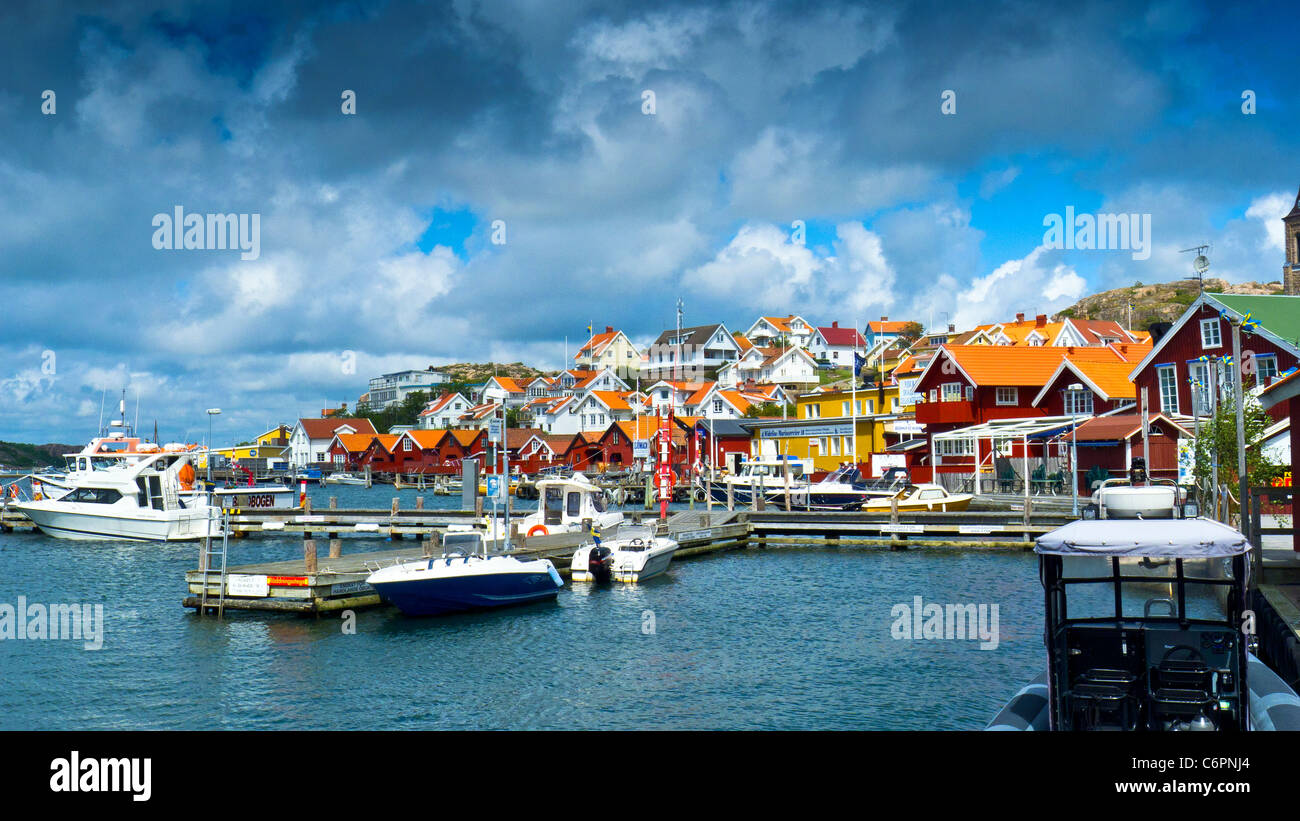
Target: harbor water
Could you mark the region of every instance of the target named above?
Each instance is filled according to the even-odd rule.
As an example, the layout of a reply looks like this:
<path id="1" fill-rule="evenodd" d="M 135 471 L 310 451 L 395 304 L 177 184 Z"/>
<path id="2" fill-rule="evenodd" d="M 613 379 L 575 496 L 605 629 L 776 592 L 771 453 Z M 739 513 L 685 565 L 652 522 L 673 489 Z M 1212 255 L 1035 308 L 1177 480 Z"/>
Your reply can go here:
<path id="1" fill-rule="evenodd" d="M 416 620 L 387 607 L 359 610 L 352 620 L 229 611 L 222 622 L 181 607 L 184 572 L 197 564 L 197 545 L 74 542 L 19 532 L 0 535 L 0 603 L 103 604 L 103 647 L 89 651 L 81 641 L 0 639 L 0 729 L 814 729 L 979 729 L 1043 664 L 1041 596 L 1033 556 L 1019 552 L 766 547 L 676 561 L 667 575 L 638 586 L 565 586 L 556 601 L 496 611 Z M 988 650 L 972 639 L 902 640 L 891 635 L 894 605 L 912 605 L 918 596 L 926 603 L 998 605 L 998 645 Z M 386 508 L 395 494 L 410 509 L 418 492 L 391 488 L 312 487 L 315 508 L 337 495 L 340 507 Z M 300 538 L 232 540 L 231 565 L 301 556 Z M 393 548 L 391 541 L 344 538 L 345 553 Z M 429 509 L 459 506 L 459 497 L 425 497 Z"/>

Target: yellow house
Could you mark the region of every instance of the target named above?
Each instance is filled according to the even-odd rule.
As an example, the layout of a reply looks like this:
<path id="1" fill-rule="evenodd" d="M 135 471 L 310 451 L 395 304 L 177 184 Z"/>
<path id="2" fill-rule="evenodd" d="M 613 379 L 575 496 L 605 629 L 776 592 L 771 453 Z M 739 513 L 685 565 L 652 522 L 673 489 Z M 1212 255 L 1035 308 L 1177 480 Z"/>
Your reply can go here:
<path id="1" fill-rule="evenodd" d="M 808 461 L 814 473 L 830 472 L 856 459 L 859 464 L 867 463 L 873 453 L 883 453 L 887 445 L 885 434 L 894 432 L 898 392 L 897 387 L 889 386 L 879 389 L 851 391 L 840 390 L 811 393 L 797 397 L 795 418 L 787 420 L 766 420 L 753 424 L 751 450 L 756 456 L 767 458 L 784 455 Z"/>
<path id="2" fill-rule="evenodd" d="M 288 447 L 292 428 L 285 425 L 280 425 L 256 437 L 253 444 L 214 449 L 214 452 L 230 459 L 278 458 L 284 454 Z"/>

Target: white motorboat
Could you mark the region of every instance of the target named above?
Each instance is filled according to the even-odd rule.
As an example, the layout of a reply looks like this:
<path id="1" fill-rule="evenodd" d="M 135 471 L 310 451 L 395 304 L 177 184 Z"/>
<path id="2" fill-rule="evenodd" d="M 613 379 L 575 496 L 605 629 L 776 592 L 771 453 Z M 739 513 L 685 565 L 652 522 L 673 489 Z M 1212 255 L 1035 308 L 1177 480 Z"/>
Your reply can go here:
<path id="1" fill-rule="evenodd" d="M 897 509 L 901 512 L 928 512 L 965 511 L 973 499 L 972 494 L 952 494 L 940 485 L 928 483 L 914 485 L 907 485 L 891 496 L 872 498 L 862 504 L 860 509 L 867 512 L 888 513 L 892 511 L 894 498 L 898 500 Z"/>
<path id="2" fill-rule="evenodd" d="M 1145 519 L 1174 517 L 1183 495 L 1179 487 L 1171 480 L 1155 480 L 1134 484 L 1126 479 L 1107 479 L 1094 493 L 1095 502 L 1085 512 L 1085 517 L 1102 519 Z"/>
<path id="3" fill-rule="evenodd" d="M 403 563 L 375 570 L 366 580 L 380 596 L 407 615 L 424 616 L 478 609 L 515 605 L 555 598 L 564 584 L 553 564 L 548 559 L 524 559 L 508 555 L 487 555 L 483 535 L 479 531 L 449 531 L 444 538 L 442 556 Z"/>
<path id="4" fill-rule="evenodd" d="M 579 472 L 568 478 L 542 480 L 538 482 L 539 506 L 537 510 L 512 521 L 518 523 L 518 533 L 529 537 L 584 530 L 584 522 L 588 522 L 606 536 L 613 537 L 624 520 L 622 511 L 612 511 L 607 508 L 602 490 Z M 500 540 L 506 531 L 503 518 L 488 518 L 483 523 L 490 540 Z"/>
<path id="5" fill-rule="evenodd" d="M 151 454 L 139 454 L 139 458 L 117 460 L 107 466 L 75 471 L 69 475 L 70 486 L 59 497 L 13 503 L 8 507 L 23 513 L 45 533 L 54 537 L 79 540 L 119 540 L 164 541 L 192 540 L 219 534 L 219 509 L 209 505 L 207 494 L 194 488 L 195 474 L 190 453 L 167 451 Z"/>
<path id="6" fill-rule="evenodd" d="M 332 473 L 321 480 L 323 484 L 327 484 L 357 486 L 368 486 L 368 482 L 365 477 L 356 475 L 349 473 Z"/>
<path id="7" fill-rule="evenodd" d="M 591 543 L 582 545 L 574 554 L 571 563 L 572 580 L 589 582 L 613 580 L 631 583 L 642 582 L 666 572 L 679 545 L 671 538 L 656 536 L 652 526 L 623 526 L 617 539 L 597 539 Z"/>

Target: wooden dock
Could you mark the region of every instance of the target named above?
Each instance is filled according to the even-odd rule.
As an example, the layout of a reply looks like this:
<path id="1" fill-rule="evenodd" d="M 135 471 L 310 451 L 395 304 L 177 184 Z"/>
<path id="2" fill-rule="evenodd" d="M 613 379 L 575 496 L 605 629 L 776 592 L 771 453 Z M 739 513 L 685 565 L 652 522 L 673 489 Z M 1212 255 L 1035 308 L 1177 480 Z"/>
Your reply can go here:
<path id="1" fill-rule="evenodd" d="M 286 612 L 315 615 L 379 605 L 381 599 L 365 581 L 372 572 L 382 567 L 441 554 L 429 538 L 405 548 L 342 555 L 339 539 L 331 542 L 330 557 L 318 559 L 309 552 L 304 558 L 228 567 L 224 609 Z M 664 530 L 680 543 L 675 558 L 686 558 L 745 546 L 749 531 L 748 524 L 736 520 L 736 514 L 716 515 L 701 522 L 697 514 L 683 513 L 674 518 Z M 517 539 L 514 556 L 551 559 L 562 577 L 570 576 L 570 559 L 575 549 L 590 538 L 584 533 L 566 533 Z M 206 608 L 215 610 L 221 593 L 219 575 L 196 568 L 185 573 L 189 595 L 183 600 L 183 606 L 197 609 L 203 606 L 205 584 L 207 588 Z M 489 550 L 501 548 L 500 543 L 489 543 Z"/>

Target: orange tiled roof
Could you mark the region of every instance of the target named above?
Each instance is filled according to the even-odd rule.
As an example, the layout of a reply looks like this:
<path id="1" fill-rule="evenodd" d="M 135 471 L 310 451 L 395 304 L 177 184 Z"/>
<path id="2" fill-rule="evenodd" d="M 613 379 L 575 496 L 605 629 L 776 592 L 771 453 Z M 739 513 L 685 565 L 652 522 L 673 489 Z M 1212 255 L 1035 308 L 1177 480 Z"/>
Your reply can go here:
<path id="1" fill-rule="evenodd" d="M 401 434 L 379 434 L 374 437 L 384 449 L 391 453 L 397 442 L 401 438 Z"/>
<path id="2" fill-rule="evenodd" d="M 431 449 L 435 448 L 446 434 L 444 430 L 425 430 L 418 429 L 405 432 L 405 435 L 415 441 L 416 445 L 422 449 Z"/>
<path id="3" fill-rule="evenodd" d="M 748 339 L 741 331 L 733 333 L 733 338 L 736 342 L 742 355 L 755 346 Z"/>
<path id="4" fill-rule="evenodd" d="M 1066 357 L 1075 362 L 1122 362 L 1116 351 L 1108 347 L 1092 346 L 1070 348 L 1045 346 L 954 345 L 943 347 L 961 369 L 978 385 L 1043 386 Z"/>
<path id="5" fill-rule="evenodd" d="M 612 410 L 630 410 L 631 408 L 620 393 L 616 391 L 590 391 L 588 395 L 596 398 Z"/>
<path id="6" fill-rule="evenodd" d="M 348 453 L 360 453 L 365 451 L 377 434 L 355 433 L 357 434 L 337 434 L 336 437 Z"/>
<path id="7" fill-rule="evenodd" d="M 619 331 L 616 331 L 594 334 L 590 339 L 588 343 L 584 344 L 574 358 L 578 359 L 586 352 L 590 350 L 593 355 L 598 353 L 618 336 Z"/>

